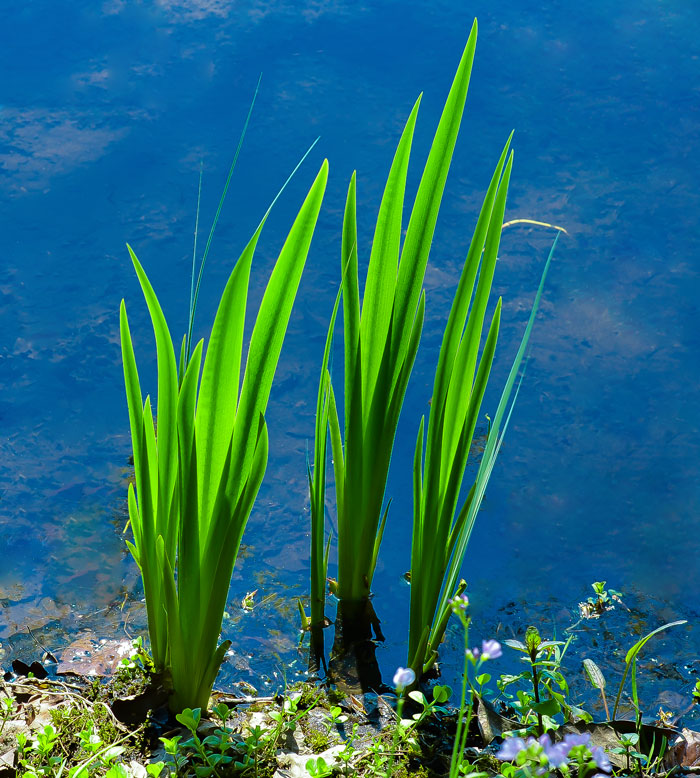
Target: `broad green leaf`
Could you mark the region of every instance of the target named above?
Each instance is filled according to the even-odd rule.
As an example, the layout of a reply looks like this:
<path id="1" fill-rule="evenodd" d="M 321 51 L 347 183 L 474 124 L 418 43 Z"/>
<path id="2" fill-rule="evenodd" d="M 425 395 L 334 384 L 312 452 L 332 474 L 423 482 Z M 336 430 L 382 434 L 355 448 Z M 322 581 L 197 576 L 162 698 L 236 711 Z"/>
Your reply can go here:
<path id="1" fill-rule="evenodd" d="M 447 391 L 455 357 L 458 350 L 471 303 L 476 277 L 488 230 L 492 224 L 491 218 L 494 202 L 501 178 L 512 138 L 512 133 L 504 148 L 492 177 L 483 202 L 472 238 L 443 337 L 435 376 L 434 391 L 432 405 L 437 408 L 442 408 Z M 436 430 L 438 425 L 433 425 Z"/>
<path id="2" fill-rule="evenodd" d="M 236 263 L 224 290 L 215 318 L 206 354 L 198 400 L 196 421 L 198 485 L 200 492 L 200 507 L 203 525 L 208 523 L 217 487 L 222 477 L 224 462 L 232 437 L 237 408 L 247 296 L 252 259 L 262 228 L 262 223 Z"/>
<path id="3" fill-rule="evenodd" d="M 238 473 L 229 477 L 236 479 L 247 473 L 254 450 L 249 441 L 249 431 L 260 413 L 264 413 L 292 307 L 314 231 L 326 185 L 328 173 L 328 164 L 325 160 L 298 214 L 282 249 L 265 291 L 256 320 L 251 339 L 247 362 L 233 434 L 233 447 Z"/>
<path id="4" fill-rule="evenodd" d="M 583 660 L 583 665 L 586 675 L 593 686 L 600 690 L 604 690 L 606 686 L 605 678 L 602 672 L 598 666 L 593 660 L 587 658 Z"/>
<path id="5" fill-rule="evenodd" d="M 342 282 L 337 294 L 327 333 L 317 396 L 316 417 L 314 444 L 314 456 L 313 477 L 309 468 L 310 505 L 311 515 L 311 541 L 310 556 L 311 578 L 311 626 L 323 624 L 325 617 L 325 586 L 327 567 L 327 555 L 324 551 L 325 520 L 326 468 L 329 417 L 331 410 L 331 377 L 328 367 L 335 323 L 342 292 Z"/>
<path id="6" fill-rule="evenodd" d="M 120 309 L 120 331 L 122 358 L 131 433 L 135 472 L 135 476 L 139 499 L 142 499 L 143 489 L 142 479 L 144 472 L 142 460 L 143 422 L 143 402 L 140 388 L 139 379 L 127 317 L 125 303 L 122 298 Z"/>
<path id="7" fill-rule="evenodd" d="M 356 209 L 356 173 L 353 172 L 348 189 L 343 222 L 341 259 L 343 312 L 344 322 L 345 384 L 345 398 L 352 398 L 357 383 L 356 374 L 358 367 L 360 341 L 360 309 L 358 268 Z M 346 431 L 351 425 L 351 404 L 346 401 L 345 416 L 345 425 Z M 361 391 L 356 391 L 357 399 L 361 399 Z"/>
<path id="8" fill-rule="evenodd" d="M 512 165 L 512 152 L 511 152 L 495 199 L 479 273 L 479 280 L 463 337 L 456 355 L 445 404 L 445 431 L 442 443 L 442 460 L 449 463 L 453 460 L 462 428 L 462 423 L 469 400 L 480 341 L 495 268 Z"/>
<path id="9" fill-rule="evenodd" d="M 220 530 L 207 545 L 203 552 L 202 570 L 209 575 L 203 579 L 201 602 L 203 633 L 211 643 L 215 643 L 221 628 L 222 617 L 226 603 L 230 581 L 246 522 L 263 478 L 268 454 L 267 430 L 264 420 L 260 416 L 260 429 L 256 437 L 256 442 L 250 475 L 243 489 L 236 500 L 224 490 L 217 499 L 217 503 L 221 506 L 216 515 L 224 515 L 224 508 L 231 521 L 220 524 Z"/>
<path id="10" fill-rule="evenodd" d="M 329 426 L 331 443 L 331 447 L 336 484 L 344 485 L 345 479 L 344 455 L 342 443 L 338 413 L 332 383 L 329 383 Z M 343 489 L 336 487 L 336 498 L 339 514 L 344 513 L 344 505 L 343 500 L 344 494 Z"/>
<path id="11" fill-rule="evenodd" d="M 443 193 L 465 105 L 477 38 L 477 24 L 475 20 L 446 101 L 431 147 L 412 210 L 401 255 L 397 285 L 394 320 L 395 324 L 392 334 L 392 352 L 399 364 L 408 345 L 404 338 L 405 324 L 412 319 L 417 305 Z"/>
<path id="12" fill-rule="evenodd" d="M 560 713 L 561 707 L 557 700 L 553 698 L 551 698 L 538 703 L 533 703 L 531 707 L 538 714 L 552 717 Z"/>
<path id="13" fill-rule="evenodd" d="M 191 618 L 198 613 L 201 593 L 200 588 L 200 538 L 202 518 L 199 509 L 198 468 L 198 456 L 195 427 L 195 407 L 203 344 L 201 339 L 196 346 L 183 377 L 178 402 L 177 416 L 179 451 L 179 473 L 178 471 L 180 520 L 178 544 L 179 554 L 177 566 L 178 576 L 177 584 L 178 594 L 183 612 Z"/>
<path id="14" fill-rule="evenodd" d="M 414 105 L 404 128 L 392 163 L 379 210 L 369 264 L 362 308 L 360 331 L 363 398 L 369 403 L 372 399 L 391 324 L 397 278 L 404 198 L 409 158 L 416 119 L 420 103 L 420 96 Z"/>
<path id="15" fill-rule="evenodd" d="M 612 719 L 614 720 L 616 715 L 619 702 L 630 667 L 632 668 L 633 678 L 636 671 L 636 658 L 638 654 L 647 642 L 653 637 L 661 632 L 674 626 L 679 626 L 688 622 L 685 620 L 678 620 L 673 622 L 667 623 L 657 628 L 636 642 L 628 651 L 625 657 L 625 670 L 617 694 L 613 710 Z M 636 697 L 636 683 L 633 683 L 633 692 Z"/>
<path id="16" fill-rule="evenodd" d="M 171 531 L 166 525 L 174 490 L 177 466 L 176 414 L 178 385 L 177 370 L 172 339 L 160 305 L 147 276 L 131 247 L 127 244 L 128 250 L 142 289 L 153 325 L 158 360 L 158 421 L 159 425 L 158 446 L 158 490 L 159 516 L 167 548 L 172 546 Z"/>

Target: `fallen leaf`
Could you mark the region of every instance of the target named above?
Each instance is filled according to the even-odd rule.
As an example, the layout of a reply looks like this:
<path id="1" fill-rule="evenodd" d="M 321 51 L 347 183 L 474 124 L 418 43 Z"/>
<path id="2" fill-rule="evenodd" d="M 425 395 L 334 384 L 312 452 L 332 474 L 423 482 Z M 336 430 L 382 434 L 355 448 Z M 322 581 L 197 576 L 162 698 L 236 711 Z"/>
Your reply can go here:
<path id="1" fill-rule="evenodd" d="M 664 765 L 667 769 L 671 769 L 675 766 L 688 767 L 696 767 L 700 766 L 700 733 L 684 728 L 678 738 L 670 748 L 664 759 Z"/>
<path id="2" fill-rule="evenodd" d="M 519 722 L 513 719 L 508 718 L 499 714 L 491 703 L 481 697 L 477 696 L 477 721 L 480 733 L 483 739 L 486 744 L 490 743 L 494 738 L 498 737 L 502 738 L 504 733 L 516 730 L 522 729 L 523 725 Z"/>
<path id="3" fill-rule="evenodd" d="M 123 658 L 128 658 L 133 651 L 132 641 L 126 639 L 121 641 L 113 640 L 98 640 L 95 636 L 83 635 L 73 642 L 63 650 L 57 671 L 60 675 L 69 672 L 87 676 L 98 676 L 111 675 L 118 669 Z"/>

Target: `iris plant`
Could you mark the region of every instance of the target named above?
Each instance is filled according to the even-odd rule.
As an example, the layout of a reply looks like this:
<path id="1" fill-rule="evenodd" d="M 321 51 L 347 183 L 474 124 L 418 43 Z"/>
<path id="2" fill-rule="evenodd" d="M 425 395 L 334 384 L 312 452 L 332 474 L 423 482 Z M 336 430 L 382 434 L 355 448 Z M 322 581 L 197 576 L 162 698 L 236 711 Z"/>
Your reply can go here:
<path id="1" fill-rule="evenodd" d="M 508 187 L 513 159 L 509 138 L 495 169 L 479 215 L 443 337 L 435 377 L 426 436 L 424 417 L 421 421 L 416 442 L 413 469 L 413 497 L 414 511 L 411 565 L 410 619 L 408 663 L 420 677 L 435 660 L 449 617 L 449 599 L 461 590 L 457 582 L 469 539 L 507 427 L 520 383 L 509 406 L 510 399 L 527 346 L 558 235 L 547 259 L 526 328 L 497 407 L 474 483 L 460 504 L 463 480 L 481 406 L 493 362 L 500 323 L 501 301 L 499 297 L 481 349 L 487 307 L 497 259 Z"/>
<path id="2" fill-rule="evenodd" d="M 216 313 L 205 356 L 203 340 L 195 345 L 190 358 L 187 337 L 183 338 L 178 369 L 173 341 L 160 305 L 149 280 L 134 252 L 128 248 L 153 324 L 158 360 L 157 431 L 149 395 L 144 403 L 123 299 L 120 312 L 121 343 L 134 457 L 136 488 L 129 486 L 128 507 L 134 542 L 128 545 L 140 569 L 143 581 L 154 666 L 170 676 L 173 692 L 170 702 L 172 709 L 207 708 L 211 687 L 231 641 L 218 642 L 231 577 L 242 536 L 264 475 L 268 452 L 268 434 L 264 415 L 278 359 L 325 190 L 328 167 L 324 162 L 291 228 L 269 279 L 253 328 L 245 368 L 241 364 L 249 278 L 254 251 L 268 215 L 268 210 L 231 272 Z M 194 311 L 190 308 L 190 331 Z"/>
<path id="3" fill-rule="evenodd" d="M 422 331 L 425 299 L 421 289 L 445 184 L 465 104 L 476 42 L 477 26 L 475 21 L 458 67 L 436 131 L 413 205 L 403 241 L 403 213 L 408 165 L 414 129 L 421 97 L 416 101 L 405 125 L 389 173 L 378 214 L 362 302 L 360 306 L 355 173 L 350 180 L 344 214 L 341 255 L 342 297 L 344 332 L 344 425 L 338 415 L 335 393 L 328 368 L 329 347 L 324 357 L 316 422 L 315 463 L 311 486 L 312 528 L 312 624 L 323 621 L 324 578 L 327 555 L 324 535 L 325 453 L 327 431 L 330 427 L 338 521 L 338 597 L 352 602 L 368 598 L 389 507 L 384 502 L 386 482 L 400 412 Z"/>

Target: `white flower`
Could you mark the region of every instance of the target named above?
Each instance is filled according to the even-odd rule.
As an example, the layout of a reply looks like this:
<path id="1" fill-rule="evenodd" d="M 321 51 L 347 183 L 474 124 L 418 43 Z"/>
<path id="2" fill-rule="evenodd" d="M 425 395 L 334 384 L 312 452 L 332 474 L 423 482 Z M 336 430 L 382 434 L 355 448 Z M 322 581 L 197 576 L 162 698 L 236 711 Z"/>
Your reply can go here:
<path id="1" fill-rule="evenodd" d="M 406 687 L 414 683 L 416 677 L 414 671 L 410 668 L 398 667 L 393 679 L 394 686 L 396 687 L 397 692 L 401 692 Z"/>

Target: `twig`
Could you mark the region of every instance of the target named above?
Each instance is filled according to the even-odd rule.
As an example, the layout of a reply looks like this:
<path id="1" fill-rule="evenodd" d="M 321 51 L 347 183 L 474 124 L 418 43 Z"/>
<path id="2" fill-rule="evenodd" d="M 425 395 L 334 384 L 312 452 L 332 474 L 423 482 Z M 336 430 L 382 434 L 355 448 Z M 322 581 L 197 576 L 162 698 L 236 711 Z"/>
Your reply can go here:
<path id="1" fill-rule="evenodd" d="M 87 711 L 93 711 L 97 705 L 102 706 L 115 726 L 122 731 L 126 729 L 107 704 L 101 701 L 93 702 L 85 698 L 83 691 L 80 687 L 51 679 L 24 679 L 26 680 L 7 682 L 15 696 L 17 691 L 27 693 L 32 692 L 44 699 L 54 694 L 62 693 L 65 698 L 61 703 L 73 702 Z M 52 690 L 39 688 L 39 684 L 57 687 Z"/>
<path id="2" fill-rule="evenodd" d="M 55 658 L 54 654 L 41 643 L 35 635 L 31 628 L 28 626 L 26 626 L 27 631 L 39 648 L 43 650 L 45 654 L 49 654 L 51 657 Z"/>
<path id="3" fill-rule="evenodd" d="M 216 695 L 217 702 L 222 702 L 228 705 L 247 705 L 257 703 L 272 703 L 276 702 L 278 698 L 276 696 L 260 697 L 254 697 L 250 696 L 244 697 L 229 697 Z"/>
<path id="4" fill-rule="evenodd" d="M 34 688 L 38 691 L 44 691 L 38 686 L 40 685 L 57 686 L 63 689 L 73 689 L 82 694 L 83 690 L 79 685 L 70 684 L 50 678 L 43 679 L 29 678 L 24 678 L 21 680 L 12 680 L 7 682 L 10 686 L 19 688 L 26 686 Z"/>

